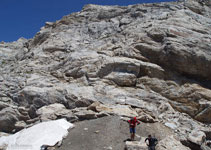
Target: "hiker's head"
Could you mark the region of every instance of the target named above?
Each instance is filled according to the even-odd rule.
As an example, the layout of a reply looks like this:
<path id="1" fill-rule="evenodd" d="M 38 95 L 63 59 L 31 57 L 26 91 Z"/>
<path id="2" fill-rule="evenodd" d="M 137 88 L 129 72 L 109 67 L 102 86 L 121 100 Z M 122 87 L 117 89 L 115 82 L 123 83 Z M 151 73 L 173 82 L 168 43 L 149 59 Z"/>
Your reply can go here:
<path id="1" fill-rule="evenodd" d="M 136 120 L 136 117 L 132 118 L 135 120 Z"/>
<path id="2" fill-rule="evenodd" d="M 148 135 L 149 138 L 151 138 L 151 135 Z"/>

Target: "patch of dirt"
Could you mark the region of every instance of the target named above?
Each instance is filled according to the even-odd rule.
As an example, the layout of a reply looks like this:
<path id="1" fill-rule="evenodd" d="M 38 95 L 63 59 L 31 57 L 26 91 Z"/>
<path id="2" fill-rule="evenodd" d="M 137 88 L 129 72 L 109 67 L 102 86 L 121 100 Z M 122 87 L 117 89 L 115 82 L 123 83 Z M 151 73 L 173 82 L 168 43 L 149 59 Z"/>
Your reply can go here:
<path id="1" fill-rule="evenodd" d="M 75 128 L 71 129 L 68 135 L 63 141 L 61 147 L 55 149 L 60 150 L 111 150 L 109 149 L 116 150 L 124 150 L 125 145 L 124 141 L 130 138 L 129 127 L 128 123 L 125 121 L 121 120 L 119 116 L 108 116 L 110 117 L 105 117 L 97 119 L 91 120 L 87 120 L 80 122 L 75 123 Z M 155 135 L 158 139 L 162 139 L 168 135 L 173 134 L 168 128 L 159 123 L 153 123 L 148 124 L 146 123 L 142 123 L 136 127 L 137 135 L 140 135 L 141 137 L 145 137 L 149 134 Z M 140 138 L 136 137 L 136 140 L 140 140 Z"/>

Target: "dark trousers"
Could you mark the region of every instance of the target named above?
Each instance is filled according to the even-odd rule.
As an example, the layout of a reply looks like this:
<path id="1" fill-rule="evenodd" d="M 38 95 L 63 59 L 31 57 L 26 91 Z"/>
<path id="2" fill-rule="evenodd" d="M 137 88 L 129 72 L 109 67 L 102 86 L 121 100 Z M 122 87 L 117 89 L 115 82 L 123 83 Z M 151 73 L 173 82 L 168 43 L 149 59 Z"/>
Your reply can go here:
<path id="1" fill-rule="evenodd" d="M 148 150 L 155 150 L 155 146 L 148 146 Z"/>

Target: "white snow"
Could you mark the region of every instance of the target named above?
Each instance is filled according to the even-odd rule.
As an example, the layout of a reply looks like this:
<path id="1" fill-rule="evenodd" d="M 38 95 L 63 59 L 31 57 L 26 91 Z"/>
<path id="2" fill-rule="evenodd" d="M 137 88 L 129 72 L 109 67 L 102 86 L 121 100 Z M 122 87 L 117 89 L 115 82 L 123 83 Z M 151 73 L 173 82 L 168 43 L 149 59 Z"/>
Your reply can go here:
<path id="1" fill-rule="evenodd" d="M 68 129 L 74 127 L 74 125 L 68 122 L 64 119 L 59 119 L 59 120 L 44 122 L 37 124 L 31 127 L 20 131 L 13 135 L 0 137 L 0 147 L 6 145 L 8 145 L 7 150 L 40 150 L 40 148 L 43 144 L 44 145 L 54 146 L 57 142 L 62 141 L 63 137 L 65 137 L 68 133 Z"/>

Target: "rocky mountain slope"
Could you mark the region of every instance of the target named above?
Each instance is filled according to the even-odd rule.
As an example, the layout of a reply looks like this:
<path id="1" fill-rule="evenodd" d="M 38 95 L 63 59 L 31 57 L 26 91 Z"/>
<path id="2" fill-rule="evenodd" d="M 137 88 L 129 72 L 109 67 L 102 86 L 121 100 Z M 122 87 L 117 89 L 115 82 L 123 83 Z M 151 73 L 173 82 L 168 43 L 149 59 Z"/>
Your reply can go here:
<path id="1" fill-rule="evenodd" d="M 22 38 L 15 42 L 9 43 L 0 42 L 0 131 L 10 133 L 20 130 L 42 120 L 55 119 L 64 117 L 73 122 L 78 120 L 91 119 L 115 114 L 126 117 L 138 116 L 141 121 L 150 123 L 159 122 L 171 129 L 183 145 L 193 149 L 201 149 L 206 150 L 210 149 L 207 143 L 211 140 L 211 89 L 211 0 L 181 0 L 176 2 L 132 5 L 126 7 L 110 6 L 86 5 L 81 12 L 70 14 L 55 22 L 47 22 L 35 36 L 29 40 Z M 87 109 L 92 102 L 94 106 Z M 197 141 L 192 137 L 198 137 Z M 101 103 L 93 103 L 96 101 Z"/>
<path id="2" fill-rule="evenodd" d="M 86 149 L 111 150 L 111 149 L 118 150 L 124 150 L 125 146 L 124 141 L 126 141 L 127 140 L 129 136 L 128 131 L 128 125 L 118 117 L 117 116 L 113 117 L 109 116 L 111 117 L 104 117 L 99 119 L 93 120 L 88 120 L 77 123 L 75 129 L 71 130 L 69 135 L 67 136 L 62 145 L 62 146 L 57 149 L 60 150 L 66 150 L 70 149 L 73 150 Z M 143 137 L 147 137 L 150 130 L 156 133 L 155 137 L 159 138 L 159 140 L 163 139 L 168 138 L 172 135 L 171 130 L 159 123 L 148 124 L 142 123 L 142 124 L 137 126 L 137 134 L 138 136 L 142 135 L 142 137 L 137 137 L 136 138 L 137 140 L 144 139 Z M 167 141 L 165 146 L 169 144 Z M 145 147 L 147 149 L 146 144 Z M 82 142 L 79 141 L 84 141 Z"/>

